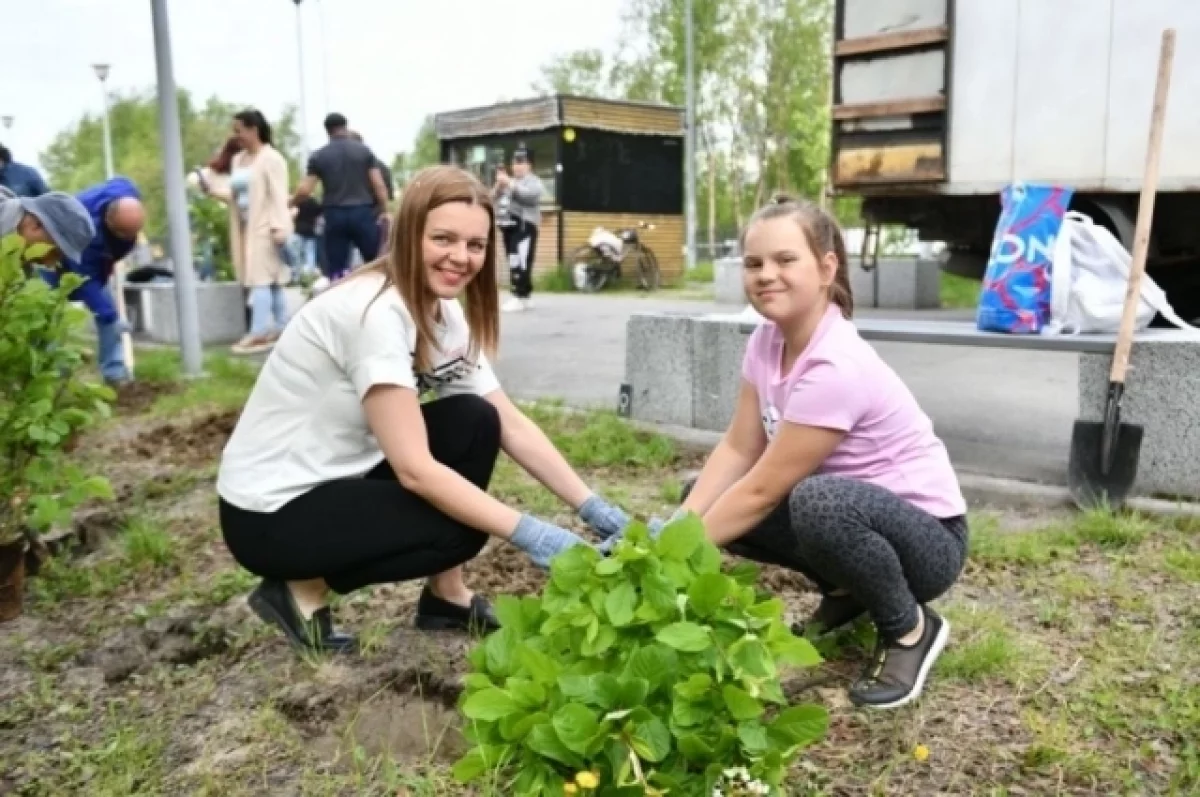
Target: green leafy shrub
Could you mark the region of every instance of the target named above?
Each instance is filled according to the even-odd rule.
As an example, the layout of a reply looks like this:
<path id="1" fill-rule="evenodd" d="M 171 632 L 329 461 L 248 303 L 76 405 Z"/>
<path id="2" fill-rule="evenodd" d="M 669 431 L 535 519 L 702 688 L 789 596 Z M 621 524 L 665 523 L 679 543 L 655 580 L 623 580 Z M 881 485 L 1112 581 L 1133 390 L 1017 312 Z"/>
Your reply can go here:
<path id="1" fill-rule="evenodd" d="M 708 797 L 718 785 L 725 795 L 743 793 L 728 780 L 743 777 L 769 786 L 773 795 L 800 749 L 824 736 L 829 719 L 823 706 L 788 706 L 779 681 L 785 667 L 812 667 L 822 660 L 809 641 L 794 636 L 782 618 L 783 602 L 755 590 L 758 568 L 747 562 L 723 572 L 720 551 L 706 539 L 701 521 L 693 515 L 670 524 L 656 541 L 640 523 L 605 557 L 588 545 L 571 548 L 553 560 L 547 585 L 541 597 L 502 597 L 495 603 L 502 627 L 473 650 L 460 707 L 466 738 L 475 745 L 455 766 L 455 776 L 463 782 L 479 781 L 501 794 L 538 795 L 589 794 L 604 797 L 669 793 L 673 797 Z"/>
<path id="2" fill-rule="evenodd" d="M 81 276 L 65 274 L 59 287 L 53 289 L 31 272 L 28 262 L 48 251 L 41 243 L 28 246 L 15 234 L 0 239 L 0 487 L 0 543 L 13 543 L 23 535 L 33 541 L 36 533 L 70 516 L 71 509 L 92 497 L 112 497 L 107 480 L 85 475 L 63 452 L 73 437 L 100 417 L 108 416 L 111 391 L 101 384 L 85 381 L 81 375 L 87 344 L 74 332 L 87 313 L 73 307 L 67 296 L 83 282 Z"/>

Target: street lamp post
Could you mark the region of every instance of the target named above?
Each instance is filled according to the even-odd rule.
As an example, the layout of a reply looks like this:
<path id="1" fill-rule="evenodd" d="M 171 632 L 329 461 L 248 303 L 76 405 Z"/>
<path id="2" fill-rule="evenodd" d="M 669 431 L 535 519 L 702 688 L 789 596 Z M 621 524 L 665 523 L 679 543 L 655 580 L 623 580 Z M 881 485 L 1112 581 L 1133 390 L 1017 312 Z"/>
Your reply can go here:
<path id="1" fill-rule="evenodd" d="M 115 175 L 113 160 L 109 113 L 109 101 L 106 82 L 110 72 L 110 64 L 94 64 L 93 68 L 102 88 L 103 110 L 102 120 L 103 124 L 103 137 L 106 177 L 110 179 Z"/>
<path id="2" fill-rule="evenodd" d="M 184 178 L 185 172 L 176 85 L 173 70 L 167 0 L 151 0 L 158 96 L 158 105 L 170 247 L 173 266 L 183 375 L 190 377 L 202 376 L 202 354 L 186 192 Z"/>
<path id="3" fill-rule="evenodd" d="M 11 115 L 0 116 L 0 122 L 2 122 L 6 130 L 11 130 L 14 122 L 14 117 Z"/>
<path id="4" fill-rule="evenodd" d="M 685 198 L 686 208 L 685 229 L 686 239 L 685 266 L 687 271 L 694 269 L 696 264 L 696 195 L 695 164 L 696 156 L 695 111 L 693 9 L 693 0 L 685 0 L 685 182 Z"/>
<path id="5" fill-rule="evenodd" d="M 302 151 L 302 163 L 307 161 L 309 152 L 306 106 L 305 71 L 305 63 L 303 51 L 302 18 L 301 7 L 303 0 L 293 0 L 296 12 L 296 27 L 298 66 L 299 94 L 298 110 Z"/>

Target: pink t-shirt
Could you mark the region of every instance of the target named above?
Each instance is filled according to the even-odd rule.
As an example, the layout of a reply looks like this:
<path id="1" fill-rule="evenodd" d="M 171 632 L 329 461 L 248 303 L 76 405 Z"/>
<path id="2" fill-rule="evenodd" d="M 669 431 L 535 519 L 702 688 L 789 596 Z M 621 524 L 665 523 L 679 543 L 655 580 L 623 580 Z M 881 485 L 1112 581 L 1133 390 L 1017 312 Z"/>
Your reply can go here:
<path id="1" fill-rule="evenodd" d="M 757 389 L 762 420 L 768 437 L 773 438 L 780 420 L 844 431 L 846 436 L 816 472 L 878 484 L 940 519 L 965 514 L 966 505 L 944 444 L 935 434 L 932 423 L 901 379 L 859 335 L 856 327 L 831 304 L 808 345 L 788 374 L 781 373 L 784 340 L 776 324 L 764 321 L 751 335 L 743 361 L 743 376 Z"/>

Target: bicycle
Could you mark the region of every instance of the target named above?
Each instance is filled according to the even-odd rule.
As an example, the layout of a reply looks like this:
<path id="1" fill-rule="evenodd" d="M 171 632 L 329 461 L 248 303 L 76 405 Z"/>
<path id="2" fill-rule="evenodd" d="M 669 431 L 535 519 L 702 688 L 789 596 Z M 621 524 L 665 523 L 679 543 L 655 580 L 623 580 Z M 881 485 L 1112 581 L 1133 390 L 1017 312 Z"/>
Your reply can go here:
<path id="1" fill-rule="evenodd" d="M 576 288 L 584 292 L 595 292 L 601 290 L 610 280 L 619 281 L 622 275 L 622 267 L 631 255 L 639 289 L 651 291 L 659 289 L 661 278 L 658 261 L 652 250 L 640 241 L 638 230 L 655 230 L 655 225 L 640 221 L 637 227 L 623 228 L 614 234 L 600 226 L 594 229 L 586 244 L 577 248 L 571 253 L 568 262 Z"/>

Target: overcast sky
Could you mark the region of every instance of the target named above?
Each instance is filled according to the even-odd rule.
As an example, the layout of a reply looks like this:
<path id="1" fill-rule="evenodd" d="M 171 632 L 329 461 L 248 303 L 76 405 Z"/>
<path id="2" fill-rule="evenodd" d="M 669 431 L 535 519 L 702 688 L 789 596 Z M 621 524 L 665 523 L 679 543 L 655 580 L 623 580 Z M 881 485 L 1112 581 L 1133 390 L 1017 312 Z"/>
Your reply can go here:
<path id="1" fill-rule="evenodd" d="M 302 5 L 309 142 L 314 148 L 325 138 L 320 122 L 327 110 L 342 111 L 382 158 L 408 147 L 425 114 L 532 95 L 529 86 L 538 76 L 538 67 L 555 54 L 589 46 L 613 51 L 620 28 L 621 0 L 305 0 Z M 54 135 L 84 114 L 101 108 L 101 90 L 90 64 L 108 61 L 112 66 L 109 82 L 112 91 L 149 88 L 156 82 L 150 0 L 0 0 L 5 28 L 3 78 L 0 82 L 0 114 L 16 117 L 11 130 L 0 125 L 0 140 L 13 151 L 15 160 L 33 164 Z M 168 0 L 176 82 L 203 98 L 210 96 L 256 105 L 271 119 L 299 96 L 295 9 L 291 0 Z"/>

